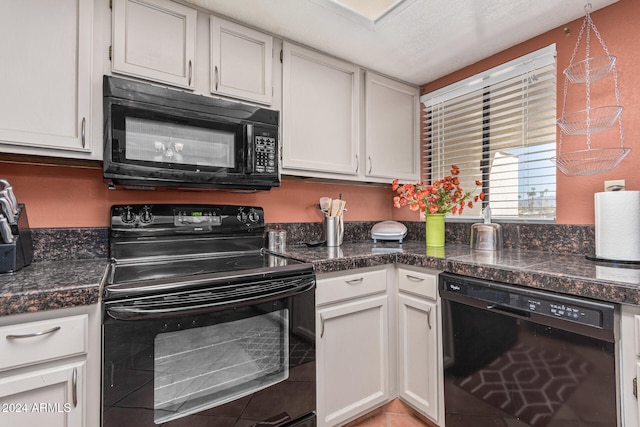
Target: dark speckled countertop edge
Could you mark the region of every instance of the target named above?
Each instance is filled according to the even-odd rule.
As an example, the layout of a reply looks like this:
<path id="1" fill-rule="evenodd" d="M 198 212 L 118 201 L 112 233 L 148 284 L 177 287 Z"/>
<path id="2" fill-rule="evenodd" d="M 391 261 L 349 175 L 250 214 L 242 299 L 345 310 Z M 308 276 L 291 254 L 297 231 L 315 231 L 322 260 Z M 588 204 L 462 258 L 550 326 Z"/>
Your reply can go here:
<path id="1" fill-rule="evenodd" d="M 108 259 L 90 259 L 86 260 L 75 260 L 35 262 L 16 272 L 0 274 L 0 316 L 19 314 L 97 304 L 100 300 L 100 288 L 108 263 Z"/>
<path id="2" fill-rule="evenodd" d="M 345 271 L 367 267 L 392 264 L 401 264 L 448 272 L 490 280 L 616 303 L 640 305 L 640 266 L 597 262 L 591 261 L 580 255 L 567 255 L 528 250 L 508 249 L 499 252 L 471 251 L 467 245 L 453 244 L 432 252 L 426 250 L 423 242 L 408 241 L 400 245 L 396 243 L 374 243 L 370 241 L 348 242 L 337 248 L 320 247 L 312 248 L 300 245 L 289 245 L 281 255 L 313 264 L 317 274 Z M 105 258 L 100 259 L 35 262 L 18 272 L 0 274 L 0 316 L 95 304 L 100 302 L 100 288 L 109 261 Z"/>
<path id="3" fill-rule="evenodd" d="M 294 246 L 288 247 L 282 255 L 314 264 L 315 270 L 317 274 L 345 271 L 350 269 L 395 263 L 414 266 L 516 285 L 603 301 L 633 305 L 640 305 L 640 265 L 632 265 L 590 261 L 582 255 L 568 254 L 553 254 L 540 251 L 509 249 L 497 252 L 483 251 L 471 251 L 467 245 L 458 244 L 448 245 L 437 253 L 429 253 L 422 242 L 406 242 L 402 245 L 394 244 L 374 244 L 370 242 L 347 243 L 338 248 Z"/>

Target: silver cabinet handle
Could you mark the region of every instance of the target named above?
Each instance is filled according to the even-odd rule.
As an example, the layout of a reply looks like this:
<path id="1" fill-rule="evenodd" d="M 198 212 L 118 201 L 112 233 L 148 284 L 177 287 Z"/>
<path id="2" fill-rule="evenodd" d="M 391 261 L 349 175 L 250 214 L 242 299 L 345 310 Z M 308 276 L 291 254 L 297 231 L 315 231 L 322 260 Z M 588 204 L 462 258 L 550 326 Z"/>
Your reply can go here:
<path id="1" fill-rule="evenodd" d="M 189 60 L 188 67 L 188 85 L 191 86 L 192 78 L 192 60 Z"/>
<path id="2" fill-rule="evenodd" d="M 358 154 L 355 155 L 356 161 L 356 169 L 355 173 L 357 174 L 359 171 L 359 159 Z"/>
<path id="3" fill-rule="evenodd" d="M 430 306 L 427 311 L 427 321 L 429 330 L 433 329 L 432 328 L 431 321 L 431 312 L 432 310 Z"/>
<path id="4" fill-rule="evenodd" d="M 424 281 L 424 278 L 422 278 L 415 276 L 407 274 L 406 276 L 407 278 L 408 279 L 413 281 L 420 282 Z"/>
<path id="5" fill-rule="evenodd" d="M 84 149 L 86 145 L 86 119 L 87 118 L 83 117 L 81 123 L 81 140 L 82 148 Z"/>
<path id="6" fill-rule="evenodd" d="M 218 90 L 219 80 L 219 75 L 218 66 L 216 65 L 214 69 L 215 90 L 216 91 Z"/>
<path id="7" fill-rule="evenodd" d="M 78 402 L 77 393 L 77 368 L 73 368 L 72 379 L 72 398 L 73 406 L 77 408 L 77 400 Z"/>
<path id="8" fill-rule="evenodd" d="M 369 169 L 368 174 L 371 174 L 372 170 L 372 160 L 370 156 L 368 156 L 369 165 Z"/>
<path id="9" fill-rule="evenodd" d="M 6 335 L 6 339 L 9 340 L 18 339 L 31 338 L 45 335 L 54 333 L 61 329 L 61 328 L 62 327 L 58 326 L 47 330 L 33 333 L 17 335 Z"/>
<path id="10" fill-rule="evenodd" d="M 352 285 L 362 283 L 364 279 L 365 278 L 361 277 L 360 278 L 348 280 L 344 281 L 348 284 Z"/>
<path id="11" fill-rule="evenodd" d="M 322 314 L 320 314 L 321 325 L 321 329 L 320 338 L 322 338 L 324 334 L 324 328 L 325 330 L 324 323 L 324 315 Z"/>

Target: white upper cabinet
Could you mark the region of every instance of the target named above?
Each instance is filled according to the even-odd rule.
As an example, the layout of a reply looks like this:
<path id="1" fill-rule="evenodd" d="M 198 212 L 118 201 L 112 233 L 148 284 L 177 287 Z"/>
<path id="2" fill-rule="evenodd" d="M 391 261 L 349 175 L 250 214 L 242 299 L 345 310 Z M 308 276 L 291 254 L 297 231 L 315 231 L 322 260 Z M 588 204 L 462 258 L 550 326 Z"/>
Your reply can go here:
<path id="1" fill-rule="evenodd" d="M 113 0 L 112 31 L 112 71 L 190 89 L 195 86 L 194 72 L 195 64 L 197 11 L 186 6 L 166 0 Z"/>
<path id="2" fill-rule="evenodd" d="M 342 175 L 354 179 L 358 174 L 360 126 L 360 71 L 357 66 L 284 41 L 283 47 L 283 94 L 282 105 L 283 161 L 283 173 L 292 175 L 333 177 Z"/>
<path id="3" fill-rule="evenodd" d="M 369 71 L 363 72 L 358 66 L 285 42 L 283 50 L 283 97 L 282 101 L 283 151 L 283 174 L 366 182 L 388 183 L 397 178 L 404 180 L 419 180 L 420 172 L 419 149 L 419 89 Z"/>
<path id="4" fill-rule="evenodd" d="M 419 89 L 367 71 L 365 81 L 365 109 L 366 113 L 365 118 L 366 127 L 365 138 L 366 163 L 365 176 L 372 178 L 382 178 L 390 181 L 396 178 L 406 181 L 418 181 L 420 176 L 419 147 Z"/>
<path id="5" fill-rule="evenodd" d="M 210 20 L 211 93 L 215 94 L 224 95 L 265 104 L 272 104 L 272 60 L 273 40 L 271 36 L 216 17 L 211 15 Z"/>
<path id="6" fill-rule="evenodd" d="M 0 72 L 0 151 L 45 155 L 59 155 L 63 153 L 71 157 L 88 157 L 92 150 L 92 141 L 90 137 L 91 115 L 91 66 L 93 11 L 93 0 L 60 0 L 18 1 L 0 0 L 0 49 L 2 53 L 2 65 Z"/>

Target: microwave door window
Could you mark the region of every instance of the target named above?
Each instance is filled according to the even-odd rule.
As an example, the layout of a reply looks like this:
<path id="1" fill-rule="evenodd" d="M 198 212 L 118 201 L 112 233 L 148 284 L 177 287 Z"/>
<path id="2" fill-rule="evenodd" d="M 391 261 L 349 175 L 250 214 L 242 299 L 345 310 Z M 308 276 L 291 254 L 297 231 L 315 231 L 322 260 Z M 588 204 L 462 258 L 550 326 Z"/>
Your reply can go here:
<path id="1" fill-rule="evenodd" d="M 235 151 L 235 132 L 171 123 L 162 122 L 134 117 L 127 117 L 125 126 L 126 132 L 126 160 L 183 165 L 195 167 L 205 167 L 229 169 L 234 169 L 236 164 Z"/>

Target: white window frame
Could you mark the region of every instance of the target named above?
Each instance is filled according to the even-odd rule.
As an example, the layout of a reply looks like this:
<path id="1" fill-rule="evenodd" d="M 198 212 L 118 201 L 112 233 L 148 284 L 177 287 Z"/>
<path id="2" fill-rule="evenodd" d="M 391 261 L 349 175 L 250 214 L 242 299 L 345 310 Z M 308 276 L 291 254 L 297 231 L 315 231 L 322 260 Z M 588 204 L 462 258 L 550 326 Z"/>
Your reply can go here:
<path id="1" fill-rule="evenodd" d="M 546 159 L 555 156 L 556 144 L 556 94 L 557 90 L 556 45 L 552 44 L 546 47 L 435 91 L 421 96 L 420 100 L 425 109 L 425 116 L 422 149 L 426 167 L 423 173 L 425 181 L 433 181 L 449 174 L 450 165 L 441 160 L 447 151 L 446 144 L 458 144 L 457 148 L 476 148 L 489 151 L 492 164 L 489 168 L 478 168 L 476 159 L 474 168 L 460 164 L 460 180 L 465 191 L 474 190 L 474 180 L 482 180 L 489 198 L 481 206 L 477 205 L 472 209 L 465 209 L 464 215 L 450 215 L 447 219 L 478 221 L 483 207 L 489 205 L 495 218 L 503 221 L 555 222 L 556 200 L 556 167 Z M 514 111 L 521 116 L 522 137 L 510 136 L 507 140 L 508 150 L 500 151 L 491 147 L 493 141 L 495 146 L 499 146 L 497 138 L 470 136 L 472 143 L 452 141 L 450 129 L 447 141 L 441 133 L 436 133 L 437 125 L 432 128 L 434 135 L 430 135 L 430 123 L 444 117 L 443 107 L 448 100 L 459 104 L 468 97 L 471 103 L 476 102 L 475 106 L 468 107 L 473 113 L 469 120 L 479 123 L 478 104 L 479 94 L 489 89 L 497 93 L 502 84 L 517 88 L 518 79 L 525 81 L 533 76 L 537 80 L 536 71 L 546 72 L 545 96 L 550 97 L 549 91 L 553 91 L 552 100 L 545 98 L 543 137 L 533 136 L 540 133 L 529 132 L 529 126 L 535 126 L 522 111 L 529 111 L 520 105 L 514 107 Z M 512 155 L 509 159 L 509 151 L 513 152 L 517 140 L 524 147 L 543 150 L 538 155 L 545 156 L 543 161 L 539 159 L 531 169 L 533 174 L 540 173 L 541 177 L 533 177 L 531 182 L 544 182 L 545 189 L 529 185 L 530 190 L 524 191 L 523 182 L 530 182 L 518 177 L 519 165 L 525 162 L 514 163 Z M 528 93 L 527 85 L 522 84 L 522 103 L 536 99 Z M 469 130 L 482 133 L 482 124 L 469 126 Z M 502 173 L 497 168 L 497 158 L 502 155 Z M 530 198 L 528 208 L 524 206 L 523 195 Z M 501 199 L 498 186 L 505 189 Z M 499 183 L 490 179 L 500 175 Z M 545 144 L 535 144 L 541 141 Z"/>

